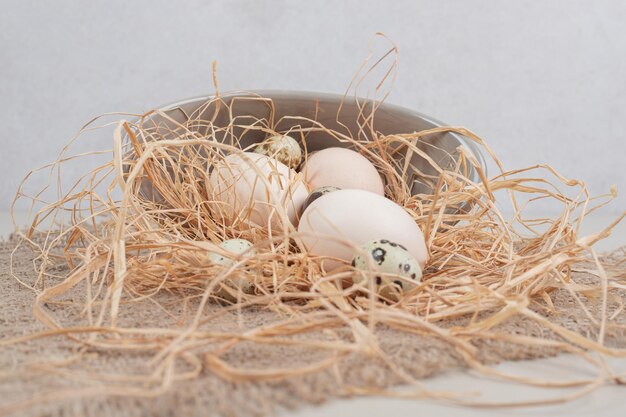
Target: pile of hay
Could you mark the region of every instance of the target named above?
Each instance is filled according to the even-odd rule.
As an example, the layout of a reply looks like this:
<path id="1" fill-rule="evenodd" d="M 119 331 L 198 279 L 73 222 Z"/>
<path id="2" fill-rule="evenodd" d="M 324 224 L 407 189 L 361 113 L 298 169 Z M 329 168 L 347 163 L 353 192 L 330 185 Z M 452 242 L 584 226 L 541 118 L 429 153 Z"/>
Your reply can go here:
<path id="1" fill-rule="evenodd" d="M 305 143 L 308 132 L 324 132 L 331 138 L 351 145 L 374 163 L 386 182 L 386 196 L 407 210 L 423 231 L 431 255 L 420 285 L 394 302 L 379 299 L 370 287 L 342 285 L 350 276 L 349 268 L 324 274 L 316 258 L 304 250 L 296 229 L 287 225 L 280 229 L 251 227 L 244 222 L 229 224 L 212 215 L 208 176 L 212 166 L 226 154 L 242 152 L 236 132 L 257 131 L 262 137 L 281 133 L 279 120 L 233 118 L 218 127 L 209 117 L 190 114 L 183 122 L 155 123 L 155 115 L 165 119 L 168 115 L 156 109 L 133 120 L 115 121 L 114 149 L 95 153 L 108 159 L 68 189 L 62 189 L 62 168 L 71 160 L 95 154 L 71 155 L 68 149 L 49 167 L 57 197 L 47 202 L 38 192 L 26 194 L 27 179 L 15 201 L 32 200 L 34 214 L 30 228 L 22 233 L 19 245 L 34 248 L 36 279 L 15 278 L 35 293 L 34 316 L 49 330 L 3 339 L 2 346 L 14 346 L 61 335 L 77 346 L 71 361 L 50 363 L 48 372 L 73 376 L 92 356 L 114 351 L 123 356 L 148 352 L 150 373 L 121 369 L 114 375 L 94 370 L 80 373 L 81 381 L 98 381 L 97 388 L 73 388 L 57 398 L 90 395 L 97 392 L 126 397 L 159 396 L 183 380 L 194 380 L 207 372 L 229 381 L 276 381 L 333 369 L 355 351 L 385 364 L 395 383 L 407 384 L 416 389 L 403 392 L 407 396 L 442 398 L 460 403 L 476 402 L 450 394 L 435 393 L 417 385 L 415 373 L 390 358 L 381 347 L 379 328 L 445 342 L 459 362 L 480 372 L 516 382 L 550 386 L 581 386 L 581 393 L 605 383 L 623 381 L 606 367 L 602 356 L 626 356 L 622 319 L 625 259 L 622 252 L 601 262 L 592 245 L 609 234 L 620 219 L 595 235 L 580 237 L 577 232 L 586 215 L 610 201 L 612 195 L 590 198 L 583 182 L 564 178 L 547 165 L 507 172 L 482 140 L 467 129 L 451 127 L 381 136 L 376 130 L 376 105 L 363 101 L 358 133 L 333 130 L 312 119 L 302 119 L 301 128 L 288 132 Z M 486 366 L 481 343 L 504 343 L 511 349 L 574 353 L 599 368 L 598 378 L 573 381 L 547 382 L 501 374 Z M 429 158 L 416 144 L 442 132 L 454 132 L 476 142 L 500 169 L 490 178 L 472 155 L 460 149 L 456 166 L 443 168 L 430 158 L 429 162 L 438 175 L 420 178 L 432 188 L 432 193 L 411 195 L 412 171 L 409 164 L 398 165 L 396 154 L 419 153 Z M 287 364 L 280 368 L 237 364 L 228 358 L 243 344 L 261 349 L 309 348 L 321 354 L 312 362 Z M 255 251 L 227 268 L 211 264 L 206 255 L 223 240 L 236 237 L 253 241 Z M 591 332 L 576 331 L 562 323 L 554 298 L 565 294 L 589 324 Z M 238 301 L 226 306 L 215 293 L 229 278 L 243 274 L 254 281 L 254 295 L 228 288 Z M 563 209 L 557 218 L 526 218 L 526 206 L 549 199 Z M 345 380 L 343 395 L 377 393 L 396 395 L 387 385 L 365 380 L 358 389 Z M 146 303 L 172 320 L 141 325 Z M 205 106 L 229 115 L 233 104 L 217 94 Z M 238 322 L 221 330 L 206 328 L 226 314 Z M 535 329 L 531 332 L 512 333 L 507 324 L 516 319 Z M 254 313 L 271 312 L 274 321 L 254 322 Z M 507 219 L 500 210 L 505 199 L 516 213 Z M 38 402 L 30 399 L 5 408 L 12 411 Z M 80 132 L 102 128 L 95 120 Z M 40 401 L 54 401 L 54 389 Z M 574 279 L 577 271 L 587 274 L 584 281 Z M 268 103 L 272 101 L 259 96 L 250 98 Z M 395 59 L 385 77 L 394 72 Z"/>

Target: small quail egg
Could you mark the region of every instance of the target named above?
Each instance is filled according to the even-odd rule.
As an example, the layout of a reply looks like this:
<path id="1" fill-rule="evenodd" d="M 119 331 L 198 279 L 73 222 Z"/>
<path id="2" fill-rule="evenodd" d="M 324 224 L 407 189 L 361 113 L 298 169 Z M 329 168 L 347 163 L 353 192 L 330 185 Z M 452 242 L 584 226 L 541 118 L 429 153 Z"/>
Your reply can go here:
<path id="1" fill-rule="evenodd" d="M 302 205 L 301 212 L 303 213 L 308 206 L 314 201 L 320 197 L 328 193 L 335 191 L 340 190 L 340 188 L 332 186 L 323 186 L 313 190 L 308 196 Z"/>
<path id="2" fill-rule="evenodd" d="M 276 135 L 268 138 L 258 145 L 254 151 L 257 153 L 262 154 L 275 159 L 293 169 L 295 169 L 300 163 L 302 159 L 302 152 L 299 143 L 293 138 L 287 135 Z"/>
<path id="3" fill-rule="evenodd" d="M 374 278 L 374 287 L 379 295 L 390 300 L 397 300 L 402 292 L 415 288 L 422 278 L 422 270 L 417 260 L 407 250 L 403 245 L 384 239 L 367 242 L 352 260 L 352 265 L 355 269 L 353 276 L 353 284 L 365 283 L 368 278 Z"/>
<path id="4" fill-rule="evenodd" d="M 250 249 L 253 246 L 252 243 L 244 239 L 230 239 L 220 243 L 218 246 L 225 251 L 231 253 L 233 257 L 228 257 L 216 252 L 209 252 L 208 259 L 214 264 L 226 267 L 230 266 L 234 262 L 234 258 Z M 224 280 L 224 284 L 239 289 L 243 292 L 249 294 L 253 292 L 254 288 L 253 283 L 243 277 L 240 276 L 235 278 L 231 278 Z M 230 293 L 223 288 L 220 287 L 216 293 L 219 297 L 232 301 L 236 301 Z M 248 253 L 254 253 L 252 250 Z"/>

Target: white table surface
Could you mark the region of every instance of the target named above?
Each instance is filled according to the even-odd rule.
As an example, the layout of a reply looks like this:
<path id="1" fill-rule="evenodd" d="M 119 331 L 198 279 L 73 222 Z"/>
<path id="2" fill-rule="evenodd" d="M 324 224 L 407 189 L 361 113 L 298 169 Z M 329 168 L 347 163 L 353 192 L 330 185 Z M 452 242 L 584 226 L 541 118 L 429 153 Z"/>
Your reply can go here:
<path id="1" fill-rule="evenodd" d="M 507 409 L 473 408 L 453 406 L 428 400 L 406 400 L 377 397 L 369 397 L 335 400 L 319 406 L 306 407 L 298 411 L 285 413 L 297 417 L 350 416 L 368 417 L 387 415 L 395 417 L 414 416 L 435 416 L 439 417 L 458 416 L 570 416 L 601 417 L 626 416 L 626 387 L 612 385 L 601 387 L 587 395 L 569 402 L 553 405 Z M 425 387 L 431 390 L 471 394 L 473 400 L 503 402 L 534 400 L 557 397 L 575 392 L 575 390 L 538 388 L 492 380 L 482 376 L 463 371 L 452 371 L 423 381 Z M 591 378 L 595 376 L 594 369 L 585 365 L 578 357 L 566 355 L 554 358 L 531 361 L 506 362 L 496 366 L 499 370 L 518 375 L 531 376 L 544 379 L 561 380 L 571 378 Z M 626 244 L 626 221 L 622 221 L 610 237 L 596 246 L 599 251 L 607 251 Z M 593 233 L 609 224 L 616 216 L 595 216 L 586 220 L 581 234 Z M 12 231 L 13 227 L 6 212 L 0 212 L 0 236 L 5 237 Z M 626 359 L 612 359 L 607 362 L 617 372 L 626 373 Z M 26 217 L 25 213 L 18 213 L 16 217 L 19 224 L 24 224 Z"/>

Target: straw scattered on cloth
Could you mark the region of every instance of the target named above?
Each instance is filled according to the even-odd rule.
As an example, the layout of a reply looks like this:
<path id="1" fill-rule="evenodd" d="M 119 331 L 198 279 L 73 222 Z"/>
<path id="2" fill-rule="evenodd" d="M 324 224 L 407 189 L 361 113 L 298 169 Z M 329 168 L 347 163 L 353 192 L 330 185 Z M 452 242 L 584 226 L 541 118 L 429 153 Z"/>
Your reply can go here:
<path id="1" fill-rule="evenodd" d="M 574 387 L 578 396 L 604 384 L 624 383 L 621 375 L 614 374 L 602 358 L 626 356 L 624 301 L 626 253 L 622 250 L 601 259 L 593 248 L 624 216 L 593 236 L 577 235 L 586 216 L 610 202 L 617 190 L 591 198 L 583 182 L 562 177 L 548 165 L 507 171 L 482 139 L 467 129 L 455 127 L 383 135 L 376 131 L 376 102 L 345 96 L 361 106 L 358 132 L 331 130 L 314 119 L 293 115 L 281 120 L 231 117 L 226 124 L 213 124 L 218 114 L 231 114 L 236 102 L 222 99 L 216 86 L 216 97 L 182 121 L 170 120 L 164 111 L 155 110 L 139 116 L 123 115 L 112 121 L 95 119 L 65 148 L 56 162 L 29 175 L 18 191 L 16 203 L 32 202 L 31 227 L 2 246 L 2 269 L 0 415 L 11 412 L 97 415 L 123 409 L 125 415 L 205 414 L 208 410 L 225 415 L 263 415 L 278 407 L 295 407 L 333 397 L 371 394 L 400 395 L 388 389 L 401 384 L 410 387 L 403 396 L 477 405 L 483 400 L 463 393 L 434 392 L 420 379 L 446 369 L 468 367 L 483 375 L 544 387 Z M 299 124 L 288 131 L 305 143 L 311 131 L 359 151 L 375 165 L 385 180 L 387 197 L 405 208 L 424 232 L 431 256 L 421 284 L 395 301 L 378 298 L 371 285 L 349 286 L 350 266 L 325 274 L 318 259 L 303 248 L 300 237 L 280 206 L 273 211 L 281 228 L 251 226 L 245 217 L 227 220 L 217 214 L 208 181 L 209 171 L 225 154 L 242 152 L 241 135 L 269 136 L 282 133 L 280 125 L 288 120 Z M 505 359 L 529 359 L 560 352 L 574 353 L 597 369 L 597 376 L 564 381 L 548 381 L 501 374 L 486 365 Z M 429 157 L 430 140 L 448 132 L 461 134 L 481 147 L 499 170 L 489 176 L 469 152 L 459 148 L 451 166 Z M 395 46 L 372 64 L 366 63 L 354 80 L 355 96 L 365 77 L 383 68 L 381 81 L 375 85 L 375 98 L 385 99 L 397 69 Z M 256 249 L 227 267 L 210 264 L 206 255 L 223 240 L 236 237 L 250 240 Z M 113 128 L 113 148 L 82 152 L 83 134 Z M 65 184 L 63 172 L 77 157 L 100 161 L 75 184 Z M 528 217 L 527 207 L 546 202 L 560 207 L 561 215 L 554 218 Z M 255 294 L 243 294 L 227 284 L 233 276 L 242 276 L 254 282 Z M 29 189 L 31 176 L 50 174 L 51 186 L 43 190 Z M 429 164 L 429 173 L 422 172 L 410 162 L 416 154 Z M 230 292 L 235 304 L 226 303 L 216 295 L 218 289 Z M 272 107 L 271 99 L 252 95 L 253 99 Z M 411 194 L 416 181 L 428 192 Z M 540 401 L 555 402 L 571 398 L 558 395 Z M 504 216 L 504 201 L 515 215 Z M 156 124 L 155 115 L 168 122 Z"/>
<path id="2" fill-rule="evenodd" d="M 385 359 L 355 351 L 315 348 L 316 343 L 348 347 L 354 340 L 350 327 L 329 317 L 322 327 L 310 329 L 307 333 L 281 336 L 281 344 L 247 341 L 239 343 L 222 356 L 223 363 L 202 357 L 202 351 L 222 349 L 235 334 L 243 336 L 259 328 L 270 329 L 295 323 L 289 317 L 260 308 L 224 312 L 224 307 L 212 305 L 205 313 L 216 317 L 197 331 L 225 335 L 188 352 L 199 357 L 199 363 L 182 359 L 174 365 L 176 377 L 163 378 L 151 364 L 158 349 L 132 350 L 82 347 L 62 334 L 0 347 L 0 410 L 26 416 L 52 415 L 84 417 L 119 414 L 130 416 L 208 415 L 212 412 L 223 415 L 264 415 L 286 408 L 293 409 L 339 397 L 380 392 L 406 382 L 403 377 L 419 379 L 406 392 L 419 397 L 445 396 L 429 389 L 427 377 L 443 372 L 467 367 L 467 363 L 450 343 L 424 332 L 392 328 L 383 324 L 376 326 L 375 335 Z M 532 319 L 517 315 L 471 341 L 480 364 L 492 364 L 504 360 L 531 359 L 554 355 L 568 346 L 560 337 Z M 0 243 L 1 296 L 0 309 L 0 333 L 5 337 L 21 337 L 46 331 L 46 327 L 32 317 L 34 294 L 23 287 L 8 274 L 10 259 L 16 240 Z M 154 338 L 165 328 L 177 333 L 183 332 L 189 323 L 183 320 L 196 306 L 198 302 L 181 303 L 176 295 L 160 293 L 157 297 L 159 303 L 169 307 L 169 312 L 162 311 L 157 304 L 147 300 L 137 302 L 132 309 L 124 309 L 119 326 L 129 330 L 127 337 L 137 328 L 134 340 Z M 582 305 L 564 288 L 552 293 L 554 309 L 550 314 L 540 305 L 530 309 L 563 329 L 594 339 L 598 337 L 598 327 L 583 308 L 597 321 L 602 319 L 597 297 L 584 298 Z M 607 347 L 626 348 L 626 313 L 622 310 L 613 319 L 604 340 Z M 27 281 L 32 279 L 32 251 L 23 247 L 13 255 L 14 274 Z M 75 306 L 54 305 L 51 309 L 65 322 L 81 321 L 81 310 Z M 571 279 L 580 285 L 592 287 L 598 284 L 598 278 L 584 272 L 574 272 Z M 481 393 L 469 391 L 456 393 L 460 401 L 479 402 Z M 626 295 L 626 290 L 617 290 L 609 311 L 614 312 Z M 446 322 L 442 329 L 467 325 L 468 318 Z M 625 249 L 605 258 L 607 263 L 617 263 L 626 253 Z M 578 391 L 595 383 L 587 375 L 580 378 Z M 561 398 L 547 390 L 545 398 Z M 523 337 L 536 338 L 529 343 L 523 343 Z M 512 343 L 499 336 L 508 334 Z M 403 369 L 402 377 L 393 368 Z M 590 265 L 581 265 L 580 269 L 585 271 Z M 80 298 L 80 288 L 74 293 Z M 542 339 L 543 345 L 533 343 Z"/>

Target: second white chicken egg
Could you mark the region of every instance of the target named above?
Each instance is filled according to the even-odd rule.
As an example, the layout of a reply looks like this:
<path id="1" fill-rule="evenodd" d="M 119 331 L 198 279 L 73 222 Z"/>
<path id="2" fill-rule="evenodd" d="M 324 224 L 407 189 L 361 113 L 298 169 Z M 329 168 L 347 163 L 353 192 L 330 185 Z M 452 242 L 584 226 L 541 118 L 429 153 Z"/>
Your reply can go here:
<path id="1" fill-rule="evenodd" d="M 228 155 L 215 166 L 210 176 L 210 194 L 212 211 L 214 216 L 231 224 L 238 221 L 263 227 L 270 224 L 280 229 L 283 225 L 282 219 L 284 214 L 292 225 L 297 225 L 299 211 L 308 194 L 307 188 L 296 172 L 280 162 L 267 156 L 251 152 L 243 152 Z"/>
<path id="2" fill-rule="evenodd" d="M 419 266 L 423 268 L 428 258 L 428 252 L 423 234 L 416 222 L 401 206 L 386 198 L 368 191 L 351 189 L 333 191 L 312 202 L 303 213 L 298 228 L 304 245 L 310 253 L 324 258 L 322 264 L 326 270 L 332 270 L 342 265 L 341 261 L 350 262 L 354 255 L 354 248 L 383 236 L 387 239 L 403 246 L 419 262 Z"/>

